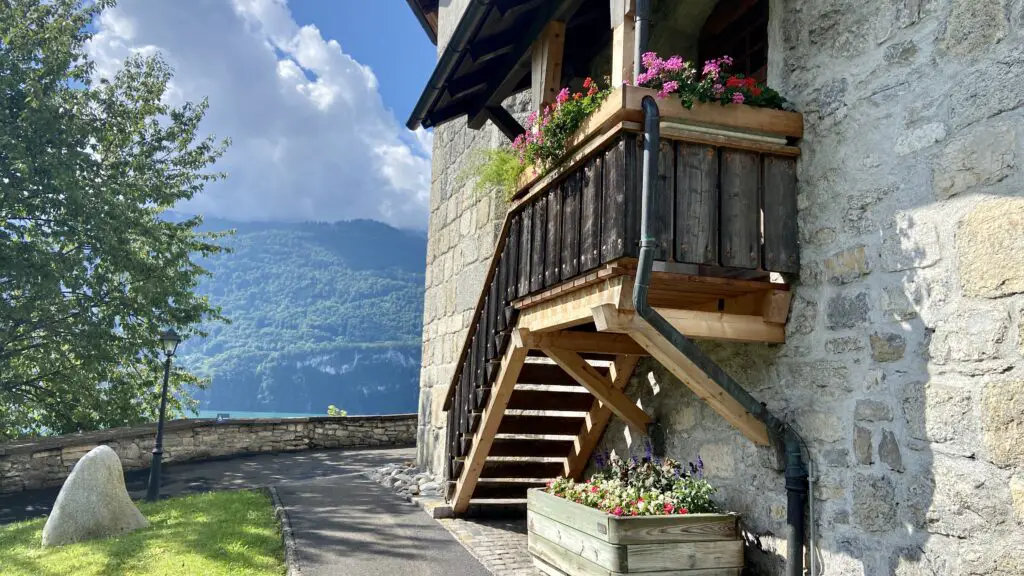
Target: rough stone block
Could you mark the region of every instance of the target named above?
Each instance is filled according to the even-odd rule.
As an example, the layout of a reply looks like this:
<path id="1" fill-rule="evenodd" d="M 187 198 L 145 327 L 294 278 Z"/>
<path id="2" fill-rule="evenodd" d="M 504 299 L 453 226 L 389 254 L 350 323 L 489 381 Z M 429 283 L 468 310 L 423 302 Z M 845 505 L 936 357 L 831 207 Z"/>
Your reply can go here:
<path id="1" fill-rule="evenodd" d="M 940 364 L 947 364 L 953 362 L 980 362 L 998 357 L 1009 326 L 1009 317 L 1006 311 L 998 308 L 969 306 L 950 312 L 937 323 L 929 345 L 929 353 L 933 362 Z"/>
<path id="2" fill-rule="evenodd" d="M 868 400 L 858 400 L 856 404 L 854 416 L 856 421 L 867 421 L 871 422 L 888 421 L 892 421 L 892 409 L 884 402 L 876 400 L 866 399 Z"/>
<path id="3" fill-rule="evenodd" d="M 873 359 L 877 362 L 894 362 L 903 358 L 906 348 L 906 342 L 903 336 L 897 333 L 886 333 L 880 334 L 876 333 L 871 335 L 869 339 Z"/>
<path id="4" fill-rule="evenodd" d="M 971 190 L 976 186 L 993 184 L 1003 180 L 1011 174 L 1015 165 L 1015 155 L 1016 139 L 1014 131 L 1011 125 L 997 123 L 974 130 L 967 136 L 950 141 L 946 146 L 934 169 L 933 180 L 936 196 L 940 199 L 946 199 Z"/>
<path id="5" fill-rule="evenodd" d="M 895 436 L 893 432 L 887 429 L 883 429 L 881 439 L 878 448 L 879 459 L 893 470 L 899 472 L 904 470 L 902 455 Z"/>
<path id="6" fill-rule="evenodd" d="M 1024 410 L 1024 380 L 1001 380 L 989 383 L 985 388 L 982 415 L 982 425 L 984 432 L 984 441 L 990 460 L 999 467 L 1024 466 Z"/>
<path id="7" fill-rule="evenodd" d="M 858 464 L 865 465 L 869 465 L 873 463 L 873 449 L 872 434 L 870 429 L 860 426 L 855 426 L 853 442 L 853 448 Z"/>
<path id="8" fill-rule="evenodd" d="M 868 275 L 871 271 L 865 252 L 865 246 L 861 245 L 838 253 L 826 259 L 824 263 L 827 278 L 830 283 L 837 285 L 847 284 L 861 277 Z"/>
<path id="9" fill-rule="evenodd" d="M 1024 202 L 1024 198 L 1000 198 L 982 203 L 969 213 L 962 222 L 957 235 L 958 261 L 962 290 L 966 296 L 994 298 L 1024 292 Z"/>
<path id="10" fill-rule="evenodd" d="M 833 330 L 838 329 L 854 328 L 867 322 L 869 311 L 868 297 L 866 293 L 862 292 L 852 296 L 841 294 L 834 296 L 828 300 L 826 307 L 826 318 L 828 327 Z"/>
<path id="11" fill-rule="evenodd" d="M 903 406 L 907 429 L 913 438 L 939 443 L 943 443 L 971 438 L 971 420 L 969 416 L 972 402 L 970 392 L 963 389 L 931 382 L 927 383 L 915 382 L 907 385 L 904 391 Z"/>
<path id="12" fill-rule="evenodd" d="M 889 272 L 893 272 L 933 266 L 940 260 L 941 250 L 937 231 L 933 223 L 921 221 L 911 214 L 903 212 L 896 215 L 885 229 L 880 256 L 882 267 Z"/>
<path id="13" fill-rule="evenodd" d="M 941 123 L 928 123 L 905 132 L 897 138 L 894 149 L 897 155 L 904 156 L 928 147 L 945 139 L 947 132 L 945 125 Z M 885 52 L 886 61 L 904 61 L 916 55 L 917 51 L 916 46 L 912 40 L 896 43 L 888 47 Z"/>
<path id="14" fill-rule="evenodd" d="M 941 41 L 941 46 L 950 53 L 958 55 L 972 55 L 981 53 L 1006 36 L 1008 26 L 1002 0 L 953 0 L 951 9 Z"/>
<path id="15" fill-rule="evenodd" d="M 895 527 L 897 505 L 893 483 L 887 476 L 858 474 L 853 479 L 853 494 L 852 517 L 853 524 L 869 532 L 887 532 Z"/>

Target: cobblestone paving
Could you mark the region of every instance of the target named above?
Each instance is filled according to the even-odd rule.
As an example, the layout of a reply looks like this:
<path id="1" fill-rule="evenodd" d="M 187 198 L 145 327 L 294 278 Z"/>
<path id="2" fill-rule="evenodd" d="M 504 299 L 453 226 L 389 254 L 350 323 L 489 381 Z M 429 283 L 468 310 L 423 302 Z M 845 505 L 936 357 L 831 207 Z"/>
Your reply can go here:
<path id="1" fill-rule="evenodd" d="M 474 519 L 442 519 L 438 521 L 453 534 L 482 564 L 496 576 L 541 576 L 541 572 L 535 569 L 527 549 L 527 527 L 525 518 L 515 519 Z"/>

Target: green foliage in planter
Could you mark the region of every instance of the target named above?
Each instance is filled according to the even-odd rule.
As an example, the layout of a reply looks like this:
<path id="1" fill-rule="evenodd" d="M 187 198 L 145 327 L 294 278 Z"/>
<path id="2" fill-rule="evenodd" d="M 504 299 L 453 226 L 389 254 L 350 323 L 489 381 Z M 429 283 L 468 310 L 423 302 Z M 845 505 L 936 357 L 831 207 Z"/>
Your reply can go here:
<path id="1" fill-rule="evenodd" d="M 476 176 L 475 192 L 498 191 L 505 200 L 510 200 L 517 190 L 521 176 L 530 166 L 542 172 L 549 170 L 566 154 L 569 140 L 601 105 L 611 90 L 600 90 L 595 81 L 588 77 L 582 85 L 586 91 L 571 93 L 567 86 L 560 91 L 554 103 L 530 115 L 525 133 L 516 138 L 511 149 L 501 148 L 480 152 L 464 176 Z"/>
<path id="2" fill-rule="evenodd" d="M 719 512 L 718 508 L 711 497 L 716 490 L 703 476 L 703 463 L 699 457 L 696 464 L 683 465 L 676 460 L 651 458 L 623 460 L 613 454 L 609 459 L 598 455 L 597 462 L 599 469 L 587 482 L 577 482 L 568 478 L 558 478 L 549 485 L 546 491 L 556 496 L 618 516 L 644 516 Z"/>
<path id="3" fill-rule="evenodd" d="M 476 179 L 474 189 L 478 194 L 497 190 L 506 201 L 510 200 L 517 190 L 519 181 L 527 166 L 520 161 L 516 153 L 506 147 L 481 151 L 471 165 Z"/>

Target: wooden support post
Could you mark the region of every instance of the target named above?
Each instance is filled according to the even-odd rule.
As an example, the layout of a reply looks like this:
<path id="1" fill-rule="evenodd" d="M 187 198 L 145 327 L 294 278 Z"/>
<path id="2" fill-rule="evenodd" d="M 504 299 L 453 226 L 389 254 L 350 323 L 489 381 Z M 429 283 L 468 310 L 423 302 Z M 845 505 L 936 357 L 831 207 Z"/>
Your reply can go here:
<path id="1" fill-rule="evenodd" d="M 753 442 L 760 445 L 769 445 L 769 440 L 766 425 L 746 411 L 740 403 L 727 393 L 689 358 L 674 346 L 647 322 L 638 317 L 634 319 L 632 313 L 619 311 L 609 304 L 594 309 L 595 323 L 599 330 L 624 330 L 666 368 L 725 419 Z"/>
<path id="2" fill-rule="evenodd" d="M 611 18 L 611 24 L 613 32 L 612 57 L 611 88 L 617 88 L 626 83 L 633 84 L 635 80 L 633 76 L 635 41 L 635 0 L 610 0 Z"/>
<path id="3" fill-rule="evenodd" d="M 529 337 L 529 332 L 520 328 L 512 331 L 512 341 L 503 357 L 500 370 L 495 380 L 488 403 L 484 411 L 482 421 L 474 436 L 472 445 L 457 486 L 453 502 L 453 511 L 460 514 L 467 510 L 500 423 L 529 350 L 523 344 L 523 339 Z"/>
<path id="4" fill-rule="evenodd" d="M 583 473 L 590 458 L 601 438 L 612 414 L 608 406 L 595 398 L 592 408 L 588 413 L 577 437 L 574 441 L 573 451 L 565 461 L 565 475 L 570 478 L 579 479 Z M 640 356 L 628 355 L 621 355 L 616 358 L 612 366 L 611 382 L 614 389 L 623 390 L 640 359 Z"/>
<path id="5" fill-rule="evenodd" d="M 560 87 L 563 59 L 566 23 L 562 22 L 552 21 L 545 28 L 538 39 L 532 45 L 532 64 L 531 73 L 533 110 L 539 111 L 545 106 L 554 102 Z"/>
<path id="6" fill-rule="evenodd" d="M 598 371 L 575 352 L 556 348 L 544 348 L 543 352 L 579 383 L 586 388 L 599 400 L 608 406 L 610 410 L 636 429 L 645 434 L 647 425 L 651 423 L 651 418 L 627 396 L 621 390 L 614 387 L 611 381 L 601 375 Z"/>

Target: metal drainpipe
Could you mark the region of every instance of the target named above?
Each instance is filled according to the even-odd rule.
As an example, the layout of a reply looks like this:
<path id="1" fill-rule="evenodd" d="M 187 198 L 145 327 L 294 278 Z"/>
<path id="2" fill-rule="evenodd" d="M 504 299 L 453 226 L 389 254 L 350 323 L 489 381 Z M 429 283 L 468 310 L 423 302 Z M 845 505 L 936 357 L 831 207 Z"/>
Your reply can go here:
<path id="1" fill-rule="evenodd" d="M 649 284 L 653 266 L 656 241 L 650 229 L 650 214 L 653 203 L 654 184 L 658 176 L 658 149 L 660 141 L 660 115 L 657 103 L 650 95 L 641 100 L 645 119 L 644 134 L 640 255 L 632 298 L 636 313 L 646 321 L 717 383 L 746 410 L 766 425 L 771 440 L 785 455 L 785 483 L 787 494 L 787 576 L 803 576 L 803 554 L 805 530 L 805 509 L 808 490 L 808 476 L 801 452 L 802 441 L 795 431 L 784 422 L 778 419 L 685 336 L 648 304 Z"/>
<path id="2" fill-rule="evenodd" d="M 636 79 L 640 73 L 642 54 L 646 51 L 649 40 L 650 21 L 651 9 L 651 0 L 636 0 L 634 36 L 635 36 L 634 49 L 633 76 L 630 83 L 636 85 Z"/>

